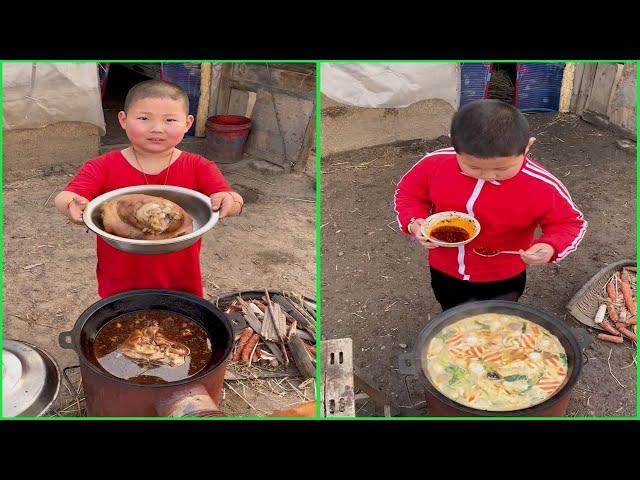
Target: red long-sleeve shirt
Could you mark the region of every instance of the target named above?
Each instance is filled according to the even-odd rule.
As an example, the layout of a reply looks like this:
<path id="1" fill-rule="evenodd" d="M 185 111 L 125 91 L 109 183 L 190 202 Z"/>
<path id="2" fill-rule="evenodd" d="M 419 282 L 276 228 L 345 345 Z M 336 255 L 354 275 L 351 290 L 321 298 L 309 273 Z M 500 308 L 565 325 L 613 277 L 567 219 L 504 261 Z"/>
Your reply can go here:
<path id="1" fill-rule="evenodd" d="M 200 261 L 201 240 L 183 250 L 167 254 L 149 255 L 130 254 L 116 249 L 97 236 L 97 270 L 98 292 L 101 297 L 107 297 L 128 290 L 148 288 L 163 288 L 187 292 L 202 297 L 204 293 L 202 283 Z M 90 200 L 104 193 L 121 188 L 146 184 L 144 174 L 132 166 L 118 149 L 87 161 L 64 189 L 73 192 Z M 149 184 L 162 185 L 166 181 L 167 185 L 178 186 L 198 191 L 208 196 L 216 192 L 233 191 L 215 164 L 200 155 L 182 152 L 170 167 L 168 174 L 166 169 L 155 175 L 146 174 Z"/>
<path id="2" fill-rule="evenodd" d="M 555 249 L 551 262 L 559 262 L 577 248 L 586 232 L 587 224 L 562 183 L 535 161 L 527 157 L 517 174 L 510 179 L 498 181 L 486 181 L 466 175 L 460 168 L 453 148 L 446 148 L 426 155 L 406 173 L 399 183 L 395 195 L 395 208 L 399 225 L 403 232 L 409 234 L 407 228 L 412 218 L 425 218 L 434 213 L 445 211 L 457 211 L 466 213 L 476 218 L 481 226 L 480 234 L 468 244 L 456 247 L 439 247 L 428 251 L 428 262 L 433 268 L 453 277 L 474 282 L 485 282 L 503 280 L 521 273 L 527 266 L 518 255 L 500 255 L 489 258 L 482 257 L 472 252 L 473 247 L 484 247 L 502 250 L 525 250 L 535 243 L 547 243 Z M 542 231 L 542 236 L 534 240 L 534 233 L 538 225 Z"/>

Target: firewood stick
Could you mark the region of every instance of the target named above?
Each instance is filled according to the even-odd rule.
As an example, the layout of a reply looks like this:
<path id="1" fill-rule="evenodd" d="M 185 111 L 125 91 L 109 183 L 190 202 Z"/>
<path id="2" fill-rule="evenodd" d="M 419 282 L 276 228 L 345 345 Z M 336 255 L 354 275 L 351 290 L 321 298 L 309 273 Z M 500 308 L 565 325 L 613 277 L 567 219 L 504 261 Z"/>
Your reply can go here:
<path id="1" fill-rule="evenodd" d="M 287 357 L 284 339 L 281 334 L 276 327 L 276 332 L 280 340 L 280 347 L 282 351 L 285 363 L 285 365 L 289 365 L 288 355 Z M 265 292 L 267 303 L 267 307 L 271 315 L 272 320 L 274 323 L 274 328 L 276 324 L 274 309 L 269 296 L 268 289 L 265 288 Z"/>
<path id="2" fill-rule="evenodd" d="M 297 310 L 295 304 L 288 299 L 277 294 L 274 298 L 274 302 L 279 303 L 286 315 L 291 319 L 297 321 L 300 328 L 303 328 L 311 334 L 315 338 L 315 332 L 316 328 L 315 321 L 307 317 Z"/>
<path id="3" fill-rule="evenodd" d="M 307 350 L 304 346 L 303 341 L 295 334 L 293 334 L 289 342 L 289 346 L 296 366 L 304 378 L 308 378 L 315 377 L 316 373 L 316 369 Z"/>

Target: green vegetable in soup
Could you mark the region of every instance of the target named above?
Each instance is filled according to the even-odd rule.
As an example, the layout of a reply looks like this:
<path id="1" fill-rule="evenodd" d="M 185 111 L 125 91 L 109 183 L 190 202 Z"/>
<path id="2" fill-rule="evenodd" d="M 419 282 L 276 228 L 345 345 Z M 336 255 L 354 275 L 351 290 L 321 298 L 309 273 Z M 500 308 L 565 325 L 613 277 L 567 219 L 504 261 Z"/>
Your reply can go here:
<path id="1" fill-rule="evenodd" d="M 527 376 L 525 375 L 510 375 L 505 377 L 504 376 L 504 380 L 508 382 L 512 382 L 520 380 L 527 380 Z"/>
<path id="2" fill-rule="evenodd" d="M 451 374 L 453 376 L 452 377 L 449 382 L 449 385 L 452 385 L 456 383 L 461 379 L 462 379 L 465 373 L 465 370 L 457 366 L 453 365 L 448 365 L 445 369 L 446 372 Z"/>

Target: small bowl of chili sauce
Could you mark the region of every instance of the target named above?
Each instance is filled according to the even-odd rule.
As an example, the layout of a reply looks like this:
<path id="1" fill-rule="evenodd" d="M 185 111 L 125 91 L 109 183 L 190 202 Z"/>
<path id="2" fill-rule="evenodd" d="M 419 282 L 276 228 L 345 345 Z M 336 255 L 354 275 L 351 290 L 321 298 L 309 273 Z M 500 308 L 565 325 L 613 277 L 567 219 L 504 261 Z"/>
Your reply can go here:
<path id="1" fill-rule="evenodd" d="M 446 211 L 434 214 L 427 218 L 425 223 L 422 228 L 422 234 L 431 242 L 437 245 L 445 247 L 456 247 L 471 242 L 480 232 L 480 224 L 476 219 L 465 213 L 452 211 Z"/>

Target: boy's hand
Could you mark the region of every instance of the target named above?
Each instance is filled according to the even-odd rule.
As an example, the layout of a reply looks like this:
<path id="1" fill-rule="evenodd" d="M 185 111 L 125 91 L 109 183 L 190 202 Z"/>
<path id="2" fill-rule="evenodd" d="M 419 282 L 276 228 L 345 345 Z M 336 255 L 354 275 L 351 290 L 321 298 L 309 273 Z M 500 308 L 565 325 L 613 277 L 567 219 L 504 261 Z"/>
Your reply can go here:
<path id="1" fill-rule="evenodd" d="M 219 192 L 211 195 L 211 205 L 212 211 L 219 212 L 219 218 L 221 219 L 226 217 L 240 214 L 244 203 L 242 197 L 235 192 Z"/>
<path id="2" fill-rule="evenodd" d="M 422 225 L 427 222 L 425 219 L 416 219 L 409 225 L 409 230 L 412 234 L 420 243 L 424 247 L 428 250 L 433 249 L 438 247 L 438 246 L 429 241 L 427 238 L 422 235 Z"/>
<path id="3" fill-rule="evenodd" d="M 86 198 L 79 196 L 75 196 L 69 200 L 68 205 L 68 210 L 67 215 L 69 219 L 72 223 L 80 225 L 84 225 L 83 214 L 86 207 L 89 202 Z"/>
<path id="4" fill-rule="evenodd" d="M 536 243 L 526 250 L 520 250 L 520 256 L 523 261 L 527 264 L 532 265 L 544 264 L 548 263 L 554 254 L 555 250 L 551 245 L 544 243 Z"/>

